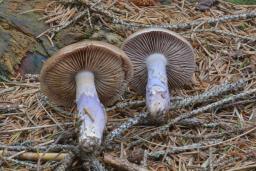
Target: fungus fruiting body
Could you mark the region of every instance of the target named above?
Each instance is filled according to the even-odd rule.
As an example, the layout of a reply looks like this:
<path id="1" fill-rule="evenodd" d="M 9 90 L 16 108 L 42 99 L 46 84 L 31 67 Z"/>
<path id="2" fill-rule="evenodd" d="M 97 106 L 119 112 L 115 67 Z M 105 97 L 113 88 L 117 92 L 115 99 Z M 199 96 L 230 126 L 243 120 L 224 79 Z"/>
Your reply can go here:
<path id="1" fill-rule="evenodd" d="M 146 87 L 146 104 L 148 108 L 149 111 L 154 114 L 158 112 L 165 112 L 169 109 L 170 105 L 170 99 L 168 86 L 166 70 L 167 61 L 164 55 L 159 53 L 155 53 L 150 55 L 149 55 L 146 60 L 146 64 L 148 75 L 148 79 Z"/>
<path id="2" fill-rule="evenodd" d="M 122 50 L 112 45 L 106 43 L 95 41 L 83 41 L 65 47 L 60 50 L 53 56 L 46 61 L 41 71 L 40 82 L 42 92 L 49 97 L 49 99 L 59 105 L 66 106 L 70 106 L 76 103 L 78 112 L 80 129 L 79 138 L 79 145 L 86 150 L 94 149 L 94 147 L 101 144 L 103 132 L 106 124 L 107 119 L 103 104 L 106 105 L 110 105 L 120 98 L 124 91 L 128 82 L 132 76 L 132 66 L 130 60 Z"/>
<path id="3" fill-rule="evenodd" d="M 95 144 L 100 144 L 101 139 L 106 123 L 106 115 L 103 106 L 99 100 L 95 86 L 94 79 L 94 74 L 90 71 L 82 71 L 78 73 L 77 74 L 75 78 L 76 84 L 76 101 L 78 112 L 80 119 L 80 141 L 85 141 L 84 143 L 89 144 L 87 145 L 92 146 Z"/>
<path id="4" fill-rule="evenodd" d="M 134 33 L 127 38 L 123 44 L 122 48 L 131 60 L 134 68 L 134 76 L 131 85 L 136 91 L 142 94 L 146 94 L 146 105 L 152 119 L 158 119 L 157 116 L 167 112 L 170 107 L 170 96 L 171 88 L 179 88 L 188 83 L 191 79 L 195 66 L 193 49 L 189 42 L 179 35 L 178 34 L 168 30 L 160 28 L 147 28 Z"/>

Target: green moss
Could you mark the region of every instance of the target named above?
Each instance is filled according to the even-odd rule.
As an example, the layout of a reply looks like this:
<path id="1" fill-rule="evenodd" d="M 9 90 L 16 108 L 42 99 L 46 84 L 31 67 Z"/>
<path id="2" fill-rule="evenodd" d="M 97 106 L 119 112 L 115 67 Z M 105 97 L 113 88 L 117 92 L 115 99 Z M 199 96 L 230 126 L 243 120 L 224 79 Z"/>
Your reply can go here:
<path id="1" fill-rule="evenodd" d="M 229 2 L 242 5 L 256 5 L 256 0 L 228 0 Z"/>
<path id="2" fill-rule="evenodd" d="M 249 25 L 245 23 L 243 23 L 239 25 L 238 28 L 244 31 L 246 29 L 250 26 Z"/>

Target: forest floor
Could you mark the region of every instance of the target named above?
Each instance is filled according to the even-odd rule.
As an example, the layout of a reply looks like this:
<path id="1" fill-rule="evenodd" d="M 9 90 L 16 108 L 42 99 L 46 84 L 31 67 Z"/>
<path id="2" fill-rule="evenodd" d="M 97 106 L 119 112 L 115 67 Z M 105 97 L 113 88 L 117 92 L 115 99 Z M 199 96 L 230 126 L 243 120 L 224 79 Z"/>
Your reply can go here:
<path id="1" fill-rule="evenodd" d="M 166 171 L 247 171 L 256 169 L 256 39 L 256 5 L 240 5 L 221 0 L 215 3 L 211 0 L 205 0 L 206 5 L 192 0 L 182 0 L 162 1 L 149 6 L 144 6 L 137 1 L 91 0 L 93 1 L 75 0 L 42 1 L 38 0 L 0 0 L 0 130 L 0 170 L 8 171 L 17 170 L 89 170 L 143 170 Z M 107 108 L 108 120 L 101 149 L 92 154 L 80 154 L 77 145 L 77 134 L 75 108 L 65 108 L 54 105 L 40 91 L 39 73 L 44 61 L 62 47 L 85 39 L 105 41 L 120 47 L 125 38 L 139 29 L 154 26 L 162 27 L 175 31 L 187 39 L 194 48 L 197 67 L 192 80 L 193 84 L 185 88 L 172 91 L 171 109 L 168 113 L 168 120 L 161 125 L 151 125 L 147 123 L 145 102 L 143 97 L 128 89 L 120 102 Z"/>

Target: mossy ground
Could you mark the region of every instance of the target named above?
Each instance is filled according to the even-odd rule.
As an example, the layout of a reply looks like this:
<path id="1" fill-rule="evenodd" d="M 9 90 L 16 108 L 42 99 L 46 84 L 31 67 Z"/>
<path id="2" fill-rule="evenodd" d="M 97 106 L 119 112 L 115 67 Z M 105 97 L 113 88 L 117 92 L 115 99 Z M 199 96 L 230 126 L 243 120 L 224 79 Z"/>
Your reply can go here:
<path id="1" fill-rule="evenodd" d="M 256 0 L 228 0 L 228 1 L 236 4 L 245 5 L 256 5 Z"/>

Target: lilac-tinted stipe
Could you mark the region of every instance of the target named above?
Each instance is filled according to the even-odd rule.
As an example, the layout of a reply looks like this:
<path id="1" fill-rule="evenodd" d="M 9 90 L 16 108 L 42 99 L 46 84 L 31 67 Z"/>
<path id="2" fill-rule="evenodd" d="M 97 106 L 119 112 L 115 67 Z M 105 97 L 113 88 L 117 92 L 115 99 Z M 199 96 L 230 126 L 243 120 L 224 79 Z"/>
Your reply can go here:
<path id="1" fill-rule="evenodd" d="M 77 100 L 76 100 L 80 125 L 80 130 L 79 139 L 80 145 L 86 149 L 96 146 L 100 145 L 101 143 L 103 133 L 106 123 L 106 117 L 104 108 L 99 99 L 97 93 L 94 82 L 94 75 L 92 72 L 85 71 L 78 73 L 76 76 L 76 81 L 77 87 L 76 92 Z"/>
<path id="2" fill-rule="evenodd" d="M 99 139 L 99 143 L 101 143 L 101 141 L 106 122 L 106 118 L 104 109 L 97 96 L 98 95 L 92 96 L 87 96 L 84 94 L 82 94 L 79 99 L 77 103 L 78 110 L 79 116 L 82 122 L 81 121 L 80 130 L 80 136 L 81 140 L 87 139 L 91 137 L 95 137 Z"/>
<path id="3" fill-rule="evenodd" d="M 168 86 L 168 82 L 166 72 L 166 60 L 164 56 L 160 54 L 153 54 L 148 57 L 147 60 L 148 80 L 146 88 L 146 104 L 149 111 L 151 115 L 155 115 L 159 113 L 164 113 L 168 111 L 170 107 L 170 98 Z"/>

